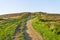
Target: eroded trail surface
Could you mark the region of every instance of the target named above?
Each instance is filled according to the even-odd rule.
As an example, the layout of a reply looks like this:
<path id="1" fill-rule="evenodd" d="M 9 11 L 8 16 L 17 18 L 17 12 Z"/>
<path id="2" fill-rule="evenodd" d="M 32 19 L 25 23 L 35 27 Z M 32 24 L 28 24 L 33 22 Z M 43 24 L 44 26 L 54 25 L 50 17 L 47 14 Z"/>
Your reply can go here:
<path id="1" fill-rule="evenodd" d="M 43 40 L 42 36 L 39 34 L 33 29 L 31 21 L 33 20 L 28 20 L 26 26 L 26 31 L 29 36 L 29 37 L 30 38 L 26 37 L 27 39 L 25 40 Z"/>
<path id="2" fill-rule="evenodd" d="M 19 40 L 19 35 L 20 31 L 19 27 L 20 29 L 20 23 L 17 27 L 13 38 L 15 38 L 12 40 Z"/>

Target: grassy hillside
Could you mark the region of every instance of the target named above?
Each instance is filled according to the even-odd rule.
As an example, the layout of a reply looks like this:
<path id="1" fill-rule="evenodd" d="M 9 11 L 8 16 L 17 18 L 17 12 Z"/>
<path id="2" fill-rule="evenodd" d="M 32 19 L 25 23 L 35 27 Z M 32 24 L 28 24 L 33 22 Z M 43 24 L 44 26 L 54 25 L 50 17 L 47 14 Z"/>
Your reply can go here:
<path id="1" fill-rule="evenodd" d="M 0 40 L 14 40 L 17 32 L 17 28 L 19 33 L 18 35 L 20 36 L 18 36 L 19 40 L 25 40 L 25 34 L 24 29 L 26 26 L 26 21 L 32 19 L 32 25 L 35 30 L 43 36 L 44 40 L 60 40 L 59 36 L 60 38 L 60 14 L 49 14 L 41 12 L 24 12 L 22 13 L 16 13 L 3 15 L 0 15 Z"/>
<path id="2" fill-rule="evenodd" d="M 17 29 L 18 25 L 21 25 L 19 26 L 19 30 L 20 32 L 19 32 L 20 34 L 19 34 L 19 40 L 25 40 L 25 38 L 24 38 L 24 31 L 23 31 L 25 26 L 25 24 L 28 18 L 29 18 L 29 15 L 27 13 L 20 13 L 20 14 L 9 14 L 9 15 L 3 15 L 0 17 L 0 40 L 13 40 L 15 38 L 14 36 L 15 36 L 16 31 L 18 28 Z M 17 17 L 18 15 L 19 17 Z M 17 17 L 17 18 L 16 17 Z"/>
<path id="3" fill-rule="evenodd" d="M 37 16 L 33 19 L 32 24 L 34 29 L 44 37 L 44 40 L 60 40 L 60 37 L 59 39 L 60 35 L 60 18 L 59 20 L 60 16 L 59 14 L 55 15 L 57 14 L 41 14 Z"/>

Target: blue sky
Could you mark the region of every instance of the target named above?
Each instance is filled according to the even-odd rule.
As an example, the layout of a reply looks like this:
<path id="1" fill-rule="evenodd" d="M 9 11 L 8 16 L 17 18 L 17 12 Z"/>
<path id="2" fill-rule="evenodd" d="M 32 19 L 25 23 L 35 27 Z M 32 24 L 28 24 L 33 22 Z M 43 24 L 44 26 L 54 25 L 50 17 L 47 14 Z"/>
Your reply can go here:
<path id="1" fill-rule="evenodd" d="M 0 0 L 0 14 L 10 13 L 19 12 L 34 12 L 38 11 L 39 12 L 40 11 L 45 12 L 56 13 L 60 13 L 60 0 Z"/>

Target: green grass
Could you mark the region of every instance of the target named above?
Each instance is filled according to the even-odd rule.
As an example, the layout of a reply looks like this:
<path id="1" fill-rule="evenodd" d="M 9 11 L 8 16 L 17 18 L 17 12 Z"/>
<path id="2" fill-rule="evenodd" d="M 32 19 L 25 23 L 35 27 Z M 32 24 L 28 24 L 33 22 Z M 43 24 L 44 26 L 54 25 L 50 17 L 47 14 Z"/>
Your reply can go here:
<path id="1" fill-rule="evenodd" d="M 7 22 L 4 24 L 0 25 L 0 40 L 12 40 L 12 36 L 13 36 L 18 23 L 20 23 L 20 22 L 19 18 L 18 20 L 15 20 Z"/>
<path id="2" fill-rule="evenodd" d="M 24 28 L 27 20 L 27 18 L 22 18 L 24 19 L 18 19 L 7 22 L 5 24 L 1 24 L 0 27 L 0 40 L 13 40 L 13 37 L 16 30 L 18 24 L 20 23 L 20 29 L 19 40 L 25 40 L 24 32 Z"/>
<path id="3" fill-rule="evenodd" d="M 60 36 L 57 35 L 49 29 L 46 23 L 49 23 L 47 22 L 43 22 L 38 19 L 40 18 L 35 18 L 32 22 L 33 28 L 39 33 L 43 36 L 44 40 L 60 40 L 59 36 L 60 38 Z"/>
<path id="4" fill-rule="evenodd" d="M 31 18 L 30 17 L 29 15 L 24 13 L 23 15 L 22 13 L 22 17 L 15 19 L 5 19 L 7 20 L 3 19 L 5 20 L 0 20 L 1 21 L 0 26 L 0 40 L 13 40 L 14 36 L 13 38 L 15 32 L 18 25 L 19 23 L 20 25 L 20 29 L 19 27 L 20 31 L 19 36 L 19 40 L 25 40 L 25 38 L 24 34 L 25 36 L 24 32 L 24 28 L 26 24 L 26 21 Z M 16 16 L 15 15 L 15 17 L 16 17 Z"/>

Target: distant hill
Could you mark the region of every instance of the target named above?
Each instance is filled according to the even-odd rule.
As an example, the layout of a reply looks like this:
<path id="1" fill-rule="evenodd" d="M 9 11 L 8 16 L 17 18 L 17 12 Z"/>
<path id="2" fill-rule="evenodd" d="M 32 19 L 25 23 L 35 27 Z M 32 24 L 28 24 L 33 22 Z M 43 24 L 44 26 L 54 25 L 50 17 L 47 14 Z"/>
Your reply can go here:
<path id="1" fill-rule="evenodd" d="M 52 14 L 41 12 L 24 12 L 20 13 L 14 13 L 10 14 L 0 15 L 0 18 L 8 19 L 9 18 L 18 18 L 24 15 L 31 15 L 29 14 L 34 15 L 35 14 L 36 16 L 36 14 L 39 15 L 40 15 L 41 19 L 42 19 L 46 20 L 44 19 L 49 20 L 60 20 L 60 14 Z"/>

